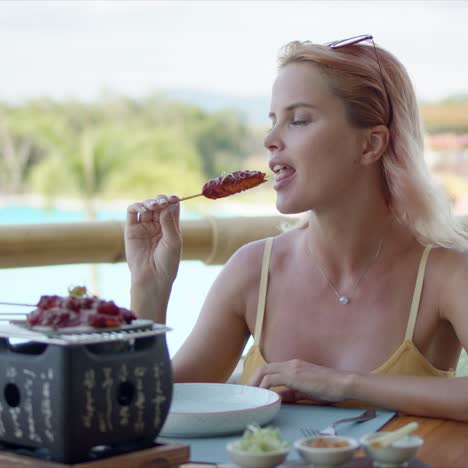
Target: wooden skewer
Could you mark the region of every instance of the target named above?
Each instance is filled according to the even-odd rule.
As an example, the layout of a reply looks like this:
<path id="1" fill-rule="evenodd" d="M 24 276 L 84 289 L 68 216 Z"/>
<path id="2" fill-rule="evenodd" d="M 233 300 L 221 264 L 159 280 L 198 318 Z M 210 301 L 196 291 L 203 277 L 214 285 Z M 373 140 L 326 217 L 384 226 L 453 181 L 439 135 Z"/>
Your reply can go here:
<path id="1" fill-rule="evenodd" d="M 198 194 L 190 196 L 184 197 L 179 199 L 179 202 L 182 201 L 194 198 L 201 196 L 203 196 L 203 193 L 199 193 L 201 194 Z"/>
<path id="2" fill-rule="evenodd" d="M 0 305 L 15 306 L 35 307 L 37 306 L 37 304 L 33 304 L 19 303 L 3 302 L 0 302 Z"/>

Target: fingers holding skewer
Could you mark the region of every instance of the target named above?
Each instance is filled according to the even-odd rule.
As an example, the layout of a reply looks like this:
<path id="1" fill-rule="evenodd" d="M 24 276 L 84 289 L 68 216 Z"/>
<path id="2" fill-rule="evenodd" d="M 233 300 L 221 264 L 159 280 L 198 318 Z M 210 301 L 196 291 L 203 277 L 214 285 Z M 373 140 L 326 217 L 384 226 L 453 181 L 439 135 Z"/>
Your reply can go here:
<path id="1" fill-rule="evenodd" d="M 178 196 L 174 195 L 169 196 L 161 194 L 154 198 L 145 200 L 141 202 L 136 202 L 128 206 L 127 211 L 127 222 L 130 224 L 152 222 L 159 218 L 166 208 L 169 208 L 168 212 L 173 213 L 178 210 L 180 200 Z"/>

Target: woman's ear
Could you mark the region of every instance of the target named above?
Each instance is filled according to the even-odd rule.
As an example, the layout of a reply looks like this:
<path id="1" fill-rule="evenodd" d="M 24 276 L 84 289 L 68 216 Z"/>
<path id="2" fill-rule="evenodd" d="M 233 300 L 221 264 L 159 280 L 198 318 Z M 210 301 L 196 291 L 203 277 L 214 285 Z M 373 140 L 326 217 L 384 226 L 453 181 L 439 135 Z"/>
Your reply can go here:
<path id="1" fill-rule="evenodd" d="M 379 125 L 374 127 L 367 129 L 363 144 L 363 148 L 360 160 L 361 164 L 367 165 L 375 162 L 380 159 L 387 148 L 390 137 L 389 129 L 383 125 Z"/>

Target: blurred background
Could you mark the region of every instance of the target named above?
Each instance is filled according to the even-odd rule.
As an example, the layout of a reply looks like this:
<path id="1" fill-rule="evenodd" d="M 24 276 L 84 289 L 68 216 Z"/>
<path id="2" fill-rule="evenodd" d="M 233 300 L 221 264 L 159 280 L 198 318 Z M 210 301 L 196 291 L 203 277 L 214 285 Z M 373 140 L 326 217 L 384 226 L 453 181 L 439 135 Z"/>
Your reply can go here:
<path id="1" fill-rule="evenodd" d="M 108 219 L 124 220 L 126 206 L 133 201 L 161 193 L 196 194 L 207 179 L 238 169 L 267 170 L 267 154 L 261 143 L 268 127 L 269 93 L 275 74 L 278 49 L 290 40 L 310 40 L 320 43 L 371 32 L 377 43 L 395 54 L 405 64 L 414 81 L 425 129 L 426 158 L 435 177 L 450 196 L 456 215 L 468 214 L 468 28 L 468 1 L 111 1 L 33 1 L 0 1 L 0 224 L 63 222 Z M 126 264 L 98 265 L 92 269 L 86 265 L 0 269 L 1 300 L 36 303 L 41 294 L 65 294 L 69 285 L 90 284 L 95 292 L 124 306 L 129 306 L 129 276 Z M 184 261 L 175 285 L 169 312 L 169 325 L 174 328 L 168 338 L 171 355 L 175 352 L 192 327 L 205 296 L 220 268 L 193 261 Z M 205 216 L 252 216 L 276 214 L 274 193 L 268 183 L 250 192 L 219 201 L 196 199 L 183 204 L 182 216 L 187 219 Z"/>

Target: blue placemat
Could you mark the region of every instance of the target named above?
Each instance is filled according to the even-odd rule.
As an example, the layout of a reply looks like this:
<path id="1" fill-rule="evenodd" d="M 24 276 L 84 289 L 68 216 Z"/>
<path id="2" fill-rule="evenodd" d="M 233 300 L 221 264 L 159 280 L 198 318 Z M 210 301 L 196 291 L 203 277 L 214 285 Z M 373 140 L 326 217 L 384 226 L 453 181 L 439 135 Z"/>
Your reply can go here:
<path id="1" fill-rule="evenodd" d="M 269 424 L 280 429 L 282 438 L 292 443 L 303 436 L 300 429 L 306 427 L 317 429 L 322 429 L 334 421 L 342 418 L 355 416 L 362 412 L 362 409 L 339 408 L 324 406 L 282 405 L 277 417 Z M 173 441 L 190 445 L 191 455 L 191 462 L 226 463 L 230 460 L 226 449 L 226 444 L 239 438 L 241 434 L 236 435 L 204 438 L 158 438 L 159 442 Z M 376 431 L 389 421 L 396 413 L 388 410 L 377 410 L 377 417 L 371 420 L 359 423 L 343 423 L 338 426 L 338 434 L 353 437 L 358 439 L 365 434 Z M 300 455 L 292 448 L 287 460 L 296 461 L 301 460 Z"/>

